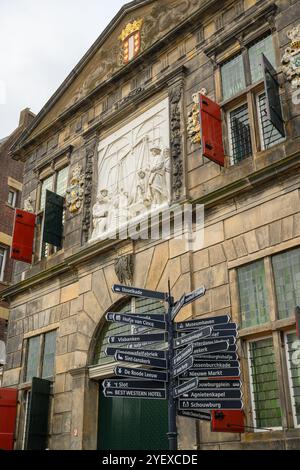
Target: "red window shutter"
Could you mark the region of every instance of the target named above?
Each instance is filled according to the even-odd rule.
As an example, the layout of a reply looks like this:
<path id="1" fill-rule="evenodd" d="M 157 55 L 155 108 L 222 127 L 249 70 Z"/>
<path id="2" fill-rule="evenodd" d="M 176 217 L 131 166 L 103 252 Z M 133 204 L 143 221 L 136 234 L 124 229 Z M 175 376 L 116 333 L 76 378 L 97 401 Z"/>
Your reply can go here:
<path id="1" fill-rule="evenodd" d="M 16 420 L 17 410 L 17 399 L 18 393 L 17 389 L 10 389 L 0 388 L 0 450 L 13 450 L 14 444 L 14 437 Z"/>
<path id="2" fill-rule="evenodd" d="M 211 426 L 212 432 L 235 433 L 245 433 L 244 420 L 244 412 L 241 410 L 235 410 L 229 411 L 212 411 L 212 419 Z"/>
<path id="3" fill-rule="evenodd" d="M 17 209 L 15 213 L 15 219 L 13 237 L 12 245 L 11 250 L 11 259 L 21 261 L 30 264 L 32 263 L 33 247 L 36 218 L 36 215 L 34 214 Z"/>
<path id="4" fill-rule="evenodd" d="M 204 95 L 200 94 L 200 110 L 201 132 L 201 136 L 203 156 L 223 167 L 225 163 L 225 155 L 222 134 L 222 123 L 221 110 L 220 106 Z"/>

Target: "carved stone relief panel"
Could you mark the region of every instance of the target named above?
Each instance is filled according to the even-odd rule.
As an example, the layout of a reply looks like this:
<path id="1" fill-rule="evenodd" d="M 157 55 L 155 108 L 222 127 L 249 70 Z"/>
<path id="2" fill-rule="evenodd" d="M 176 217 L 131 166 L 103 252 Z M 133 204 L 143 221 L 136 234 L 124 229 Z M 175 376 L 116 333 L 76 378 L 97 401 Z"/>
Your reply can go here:
<path id="1" fill-rule="evenodd" d="M 87 144 L 86 151 L 86 167 L 85 171 L 84 194 L 84 206 L 83 211 L 84 209 L 83 226 L 83 242 L 87 242 L 89 238 L 91 223 L 91 219 L 92 213 L 91 209 L 92 199 L 93 177 L 94 169 L 94 160 L 96 152 L 96 140 L 93 140 Z"/>
<path id="2" fill-rule="evenodd" d="M 73 214 L 77 213 L 81 209 L 84 195 L 84 176 L 82 168 L 79 164 L 76 164 L 72 171 L 72 175 L 69 186 L 68 185 L 66 196 L 66 203 L 70 213 Z"/>
<path id="3" fill-rule="evenodd" d="M 294 89 L 300 88 L 300 24 L 289 31 L 288 31 L 287 35 L 291 42 L 289 47 L 285 51 L 285 53 L 282 59 L 283 71 L 287 79 L 292 85 Z"/>
<path id="4" fill-rule="evenodd" d="M 127 124 L 110 136 L 100 142 L 98 149 L 98 180 L 97 201 L 93 208 L 93 227 L 92 240 L 107 238 L 109 231 L 114 231 L 135 218 L 168 205 L 171 200 L 171 183 L 170 146 L 169 101 L 165 99 Z"/>

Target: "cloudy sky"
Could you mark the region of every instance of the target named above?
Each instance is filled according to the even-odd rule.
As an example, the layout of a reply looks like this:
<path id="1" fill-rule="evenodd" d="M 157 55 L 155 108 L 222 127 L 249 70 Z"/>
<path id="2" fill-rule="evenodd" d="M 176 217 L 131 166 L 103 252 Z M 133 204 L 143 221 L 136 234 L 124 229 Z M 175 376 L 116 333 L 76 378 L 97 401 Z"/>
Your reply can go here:
<path id="1" fill-rule="evenodd" d="M 0 138 L 8 135 L 17 127 L 18 123 L 20 110 L 28 107 L 37 114 L 43 106 L 122 6 L 130 0 L 0 0 Z"/>

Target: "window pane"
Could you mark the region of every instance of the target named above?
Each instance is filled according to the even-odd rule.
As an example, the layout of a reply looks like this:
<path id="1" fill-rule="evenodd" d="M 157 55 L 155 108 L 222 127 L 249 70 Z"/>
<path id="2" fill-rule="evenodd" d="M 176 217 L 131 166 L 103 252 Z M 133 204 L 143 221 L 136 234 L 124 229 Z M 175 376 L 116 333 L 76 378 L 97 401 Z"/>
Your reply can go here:
<path id="1" fill-rule="evenodd" d="M 239 163 L 239 162 L 252 155 L 252 149 L 250 129 L 249 120 L 248 108 L 247 104 L 246 104 L 230 112 L 230 135 L 231 153 L 233 164 Z"/>
<path id="2" fill-rule="evenodd" d="M 65 197 L 66 192 L 68 184 L 68 179 L 69 167 L 67 167 L 58 172 L 57 177 L 57 182 L 56 193 L 61 196 Z"/>
<path id="3" fill-rule="evenodd" d="M 238 269 L 238 276 L 240 299 L 240 304 L 242 319 L 242 327 L 245 328 L 263 324 L 269 321 L 269 310 L 266 285 L 265 282 L 265 278 L 264 261 L 259 261 Z"/>
<path id="4" fill-rule="evenodd" d="M 282 427 L 280 400 L 279 399 L 279 391 L 275 360 L 272 337 L 267 339 L 250 343 L 250 369 L 253 398 L 255 422 L 255 426 L 259 428 Z"/>
<path id="5" fill-rule="evenodd" d="M 43 356 L 42 373 L 42 378 L 46 378 L 53 377 L 54 365 L 55 360 L 56 342 L 56 331 L 52 331 L 52 332 L 46 334 L 45 337 L 44 352 Z"/>
<path id="6" fill-rule="evenodd" d="M 300 356 L 299 350 L 300 346 L 300 342 L 297 337 L 296 333 L 286 334 L 287 359 L 288 363 L 289 376 L 291 388 L 291 395 L 294 414 L 295 426 L 300 426 L 300 364 L 299 360 Z"/>
<path id="7" fill-rule="evenodd" d="M 2 281 L 4 277 L 5 262 L 6 258 L 6 250 L 2 247 L 0 247 L 0 281 Z"/>
<path id="8" fill-rule="evenodd" d="M 105 364 L 114 362 L 113 358 L 106 357 L 104 350 L 109 346 L 114 347 L 113 345 L 109 345 L 108 340 L 108 336 L 121 335 L 125 335 L 138 334 L 135 328 L 129 325 L 123 325 L 116 323 L 108 323 L 103 329 L 99 337 L 98 343 L 95 349 L 94 364 Z M 132 299 L 132 301 L 118 310 L 118 312 L 126 313 L 135 312 L 137 315 L 143 313 L 149 313 L 153 314 L 156 313 L 160 314 L 165 313 L 164 304 L 148 299 Z M 153 349 L 160 346 L 156 344 L 152 345 L 148 345 L 143 348 L 147 349 L 148 348 Z M 118 344 L 118 348 L 128 348 L 131 346 L 127 344 L 122 345 Z M 149 331 L 140 331 L 140 334 L 144 334 L 149 333 Z M 156 330 L 155 332 L 160 332 L 160 330 Z"/>
<path id="9" fill-rule="evenodd" d="M 221 68 L 222 83 L 223 95 L 223 99 L 226 100 L 237 94 L 245 89 L 246 87 L 243 59 L 242 55 L 240 55 L 224 64 Z"/>
<path id="10" fill-rule="evenodd" d="M 259 121 L 261 133 L 262 141 L 262 150 L 268 149 L 277 144 L 285 140 L 285 139 L 273 125 L 269 120 L 267 115 L 267 111 L 266 94 L 264 93 L 258 97 L 258 107 Z"/>
<path id="11" fill-rule="evenodd" d="M 8 196 L 8 204 L 13 207 L 17 206 L 16 205 L 17 193 L 15 191 L 11 190 L 10 189 Z"/>
<path id="12" fill-rule="evenodd" d="M 274 275 L 279 318 L 283 319 L 294 315 L 294 310 L 296 306 L 300 304 L 300 248 L 275 256 L 272 258 Z"/>
<path id="13" fill-rule="evenodd" d="M 37 376 L 38 372 L 39 361 L 40 353 L 40 336 L 35 336 L 37 337 L 30 338 L 29 341 L 28 350 L 27 363 L 26 382 L 30 382 L 32 378 Z"/>
<path id="14" fill-rule="evenodd" d="M 53 191 L 53 176 L 52 176 L 47 179 L 43 181 L 42 186 L 40 204 L 40 210 L 44 210 L 45 207 L 46 191 L 47 190 Z"/>
<path id="15" fill-rule="evenodd" d="M 276 62 L 275 53 L 272 36 L 270 35 L 259 41 L 249 48 L 249 56 L 251 72 L 252 84 L 263 79 L 262 57 L 262 53 L 263 53 L 276 70 Z"/>

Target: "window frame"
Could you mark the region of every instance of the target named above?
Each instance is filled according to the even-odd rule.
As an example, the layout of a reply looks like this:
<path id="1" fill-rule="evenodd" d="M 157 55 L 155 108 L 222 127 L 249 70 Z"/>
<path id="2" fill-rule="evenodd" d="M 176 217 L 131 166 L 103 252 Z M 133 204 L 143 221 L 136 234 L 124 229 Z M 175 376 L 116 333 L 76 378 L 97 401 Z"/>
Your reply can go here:
<path id="1" fill-rule="evenodd" d="M 0 282 L 4 282 L 5 272 L 7 261 L 8 249 L 4 245 L 0 245 L 0 249 L 3 249 L 4 256 L 3 257 L 3 262 L 0 269 Z"/>
<path id="2" fill-rule="evenodd" d="M 289 330 L 283 332 L 284 338 L 284 345 L 286 364 L 287 374 L 288 378 L 289 388 L 290 401 L 292 412 L 294 429 L 300 429 L 300 418 L 299 420 L 299 424 L 297 424 L 297 420 L 296 407 L 295 400 L 291 392 L 293 389 L 293 384 L 291 370 L 291 364 L 289 359 L 288 340 L 287 342 L 288 336 L 289 335 L 297 332 L 294 329 L 293 331 Z M 299 338 L 298 341 L 300 342 Z"/>
<path id="3" fill-rule="evenodd" d="M 16 208 L 17 204 L 18 196 L 19 191 L 11 187 L 9 187 L 8 190 L 8 195 L 7 202 L 8 206 L 12 208 Z M 9 201 L 9 196 L 12 192 L 13 196 L 13 200 L 11 204 Z"/>
<path id="4" fill-rule="evenodd" d="M 252 417 L 254 429 L 254 433 L 258 434 L 259 433 L 268 432 L 268 430 L 273 431 L 282 431 L 284 428 L 283 424 L 284 414 L 284 410 L 281 409 L 282 413 L 282 426 L 278 427 L 258 428 L 257 425 L 257 420 L 255 408 L 254 392 L 253 379 L 251 372 L 250 344 L 272 338 L 273 348 L 274 348 L 274 338 L 271 331 L 270 334 L 268 334 L 254 338 L 246 339 L 247 356 L 248 376 L 249 380 L 250 398 L 251 405 L 252 411 Z M 280 383 L 277 376 L 279 399 L 280 401 Z M 276 365 L 276 354 L 274 349 L 275 362 Z"/>
<path id="5" fill-rule="evenodd" d="M 258 111 L 256 97 L 266 91 L 265 90 L 264 78 L 252 84 L 251 70 L 249 52 L 251 45 L 267 36 L 268 31 L 272 39 L 276 63 L 276 69 L 278 72 L 278 58 L 276 49 L 277 47 L 275 34 L 269 30 L 264 32 L 260 31 L 257 36 L 246 42 L 237 49 L 232 50 L 229 57 L 224 55 L 217 61 L 217 75 L 215 78 L 216 87 L 219 81 L 218 91 L 220 106 L 224 116 L 224 127 L 223 138 L 228 159 L 228 166 L 230 167 L 242 163 L 250 158 L 255 159 L 263 152 L 274 151 L 272 150 L 286 141 L 287 136 L 267 149 L 265 149 L 261 130 L 260 116 Z M 250 131 L 252 150 L 252 155 L 244 159 L 237 163 L 233 163 L 233 158 L 231 144 L 230 123 L 230 113 L 246 102 L 248 103 L 248 107 Z M 239 54 L 243 56 L 245 79 L 246 86 L 244 90 L 228 99 L 224 99 L 222 76 L 222 66 Z"/>
<path id="6" fill-rule="evenodd" d="M 55 374 L 56 376 L 55 362 L 57 347 L 58 332 L 58 328 L 55 328 L 36 335 L 33 335 L 26 338 L 25 355 L 25 359 L 23 367 L 23 374 L 22 372 L 23 380 L 23 384 L 30 384 L 32 379 L 28 380 L 27 379 L 28 362 L 29 356 L 29 344 L 31 339 L 39 337 L 39 342 L 38 361 L 36 378 L 42 378 L 54 382 Z M 43 371 L 44 350 L 45 346 L 45 337 L 48 333 L 52 333 L 54 332 L 56 333 L 54 357 L 53 372 L 52 376 L 46 377 L 42 377 Z"/>

